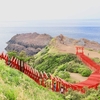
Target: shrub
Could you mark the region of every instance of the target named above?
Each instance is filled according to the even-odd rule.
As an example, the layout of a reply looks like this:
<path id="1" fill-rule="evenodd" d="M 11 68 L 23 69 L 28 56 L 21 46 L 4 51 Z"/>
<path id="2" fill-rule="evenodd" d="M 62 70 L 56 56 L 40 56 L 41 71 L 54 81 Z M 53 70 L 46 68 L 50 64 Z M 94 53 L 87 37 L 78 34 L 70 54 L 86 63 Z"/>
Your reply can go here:
<path id="1" fill-rule="evenodd" d="M 67 65 L 68 67 L 67 63 L 65 64 L 61 64 L 63 65 L 58 66 L 57 70 L 59 71 L 63 71 L 66 70 Z"/>
<path id="2" fill-rule="evenodd" d="M 82 100 L 82 99 L 84 96 L 84 94 L 82 94 L 79 92 L 73 91 L 72 89 L 68 89 L 68 91 L 65 96 L 66 99 L 64 100 Z"/>
<path id="3" fill-rule="evenodd" d="M 93 51 L 93 49 L 91 48 L 87 49 L 90 51 Z"/>
<path id="4" fill-rule="evenodd" d="M 97 63 L 100 63 L 100 59 L 97 57 L 92 59 L 94 60 L 93 61 Z"/>
<path id="5" fill-rule="evenodd" d="M 87 69 L 85 69 L 82 73 L 81 75 L 85 77 L 86 77 L 90 76 L 91 72 L 91 70 Z"/>
<path id="6" fill-rule="evenodd" d="M 56 75 L 59 77 L 63 79 L 70 78 L 70 74 L 68 72 L 64 71 L 59 71 Z"/>
<path id="7" fill-rule="evenodd" d="M 79 69 L 81 65 L 80 64 L 73 61 L 72 61 L 68 63 L 67 66 L 66 70 L 70 72 L 73 72 L 78 73 L 78 69 Z"/>
<path id="8" fill-rule="evenodd" d="M 84 68 L 79 68 L 78 71 L 82 76 L 86 77 L 90 76 L 91 72 L 91 70 L 87 68 L 86 68 L 82 67 Z"/>
<path id="9" fill-rule="evenodd" d="M 85 68 L 78 68 L 78 73 L 80 73 L 81 74 Z"/>

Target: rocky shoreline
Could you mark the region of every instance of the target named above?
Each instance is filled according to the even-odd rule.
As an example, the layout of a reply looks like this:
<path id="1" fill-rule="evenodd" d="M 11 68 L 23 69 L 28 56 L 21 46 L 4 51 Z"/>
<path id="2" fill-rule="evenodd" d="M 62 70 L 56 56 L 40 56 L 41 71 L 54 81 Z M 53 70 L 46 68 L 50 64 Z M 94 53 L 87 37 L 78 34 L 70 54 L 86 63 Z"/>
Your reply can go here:
<path id="1" fill-rule="evenodd" d="M 18 34 L 14 36 L 6 43 L 8 44 L 6 48 L 4 49 L 7 51 L 16 51 L 18 52 L 25 51 L 27 55 L 33 55 L 39 52 L 40 50 L 41 52 L 41 49 L 48 45 L 53 37 L 49 36 L 51 35 L 45 34 L 40 34 L 35 32 L 33 33 Z M 67 46 L 68 45 L 74 45 L 83 46 L 88 49 L 98 51 L 100 52 L 100 44 L 98 42 L 92 41 L 89 40 L 84 38 L 76 40 L 76 39 L 66 37 L 61 34 L 62 35 L 60 35 L 56 37 L 53 38 L 60 42 L 61 43 Z"/>
<path id="2" fill-rule="evenodd" d="M 22 34 L 18 34 L 12 37 L 7 43 L 8 44 L 6 48 L 4 49 L 7 51 L 14 51 L 21 52 L 22 50 L 26 52 L 27 55 L 33 55 L 37 53 L 38 52 L 47 45 L 48 45 L 49 41 L 53 38 L 49 35 L 47 34 L 39 34 L 35 32 L 36 33 L 28 33 Z"/>

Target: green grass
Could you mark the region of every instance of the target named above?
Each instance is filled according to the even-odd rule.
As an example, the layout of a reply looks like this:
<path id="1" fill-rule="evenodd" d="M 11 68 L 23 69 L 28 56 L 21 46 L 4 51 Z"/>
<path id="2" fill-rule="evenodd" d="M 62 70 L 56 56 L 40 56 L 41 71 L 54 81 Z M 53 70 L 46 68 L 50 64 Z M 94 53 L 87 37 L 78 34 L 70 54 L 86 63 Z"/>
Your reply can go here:
<path id="1" fill-rule="evenodd" d="M 52 92 L 52 91 L 46 88 L 42 88 L 44 87 L 38 85 L 32 80 L 28 77 L 22 73 L 5 65 L 4 61 L 0 61 L 0 100 L 100 100 L 100 88 L 99 86 L 98 90 L 90 89 L 91 90 L 86 89 L 86 93 L 84 94 L 81 93 L 77 91 L 74 91 L 70 89 L 67 90 L 69 91 L 64 94 L 66 95 L 62 95 L 59 93 Z M 61 72 L 60 74 L 62 74 Z"/>
<path id="2" fill-rule="evenodd" d="M 80 61 L 75 54 L 70 54 L 72 53 L 66 54 L 62 54 L 55 52 L 57 53 L 53 52 L 52 53 L 48 52 L 52 49 L 49 47 L 45 47 L 43 50 L 36 55 L 35 54 L 33 65 L 33 67 L 37 69 L 38 70 L 43 72 L 44 70 L 46 73 L 50 73 L 54 75 L 54 76 L 58 76 L 63 79 L 66 80 L 68 80 L 68 82 L 74 82 L 70 78 L 70 76 L 68 72 L 67 71 L 74 73 L 78 73 L 82 75 L 82 76 L 86 76 L 86 77 L 90 75 L 91 74 L 91 70 Z M 78 70 L 82 70 L 81 72 Z"/>
<path id="3" fill-rule="evenodd" d="M 96 57 L 97 58 L 92 58 L 93 61 L 100 64 L 100 58 Z"/>
<path id="4" fill-rule="evenodd" d="M 85 94 L 81 94 L 80 92 L 71 90 L 72 89 L 68 89 L 68 93 L 67 91 L 64 96 L 59 93 L 52 92 L 52 91 L 48 89 L 38 85 L 32 80 L 28 77 L 22 73 L 5 65 L 6 64 L 2 61 L 0 61 L 0 100 L 100 100 L 100 88 L 99 86 L 98 90 L 91 89 L 89 90 L 88 88 Z M 40 71 L 46 71 L 47 73 L 51 73 L 56 76 L 58 76 L 68 81 L 73 83 L 73 79 L 72 81 L 68 72 L 66 71 L 79 73 L 84 76 L 85 74 L 86 76 L 89 75 L 91 73 L 89 69 L 79 60 L 77 59 L 76 55 L 72 54 L 60 54 L 56 52 L 57 53 L 52 52 L 52 53 L 49 52 L 49 48 L 47 47 L 42 50 L 42 51 L 38 53 L 30 63 L 35 66 L 32 66 L 36 68 Z M 96 59 L 97 61 L 99 60 L 97 59 Z"/>
<path id="5" fill-rule="evenodd" d="M 53 91 L 46 89 L 48 88 L 43 88 L 43 87 L 38 85 L 31 79 L 22 73 L 15 69 L 10 68 L 10 67 L 5 65 L 4 61 L 1 61 L 0 59 L 0 100 L 64 100 L 64 99 L 63 95 L 62 95 L 58 93 L 52 92 Z"/>
<path id="6" fill-rule="evenodd" d="M 36 83 L 25 75 L 24 75 L 20 72 L 19 71 L 15 71 L 15 69 L 12 69 L 7 66 L 3 65 L 5 64 L 1 62 L 0 65 L 0 99 L 3 100 L 100 100 L 100 88 L 99 86 L 98 90 L 90 89 L 89 91 L 88 88 L 85 94 L 81 94 L 80 92 L 69 89 L 68 92 L 65 93 L 65 95 L 62 95 L 58 93 L 53 92 L 50 90 L 49 90 L 37 85 Z M 40 71 L 44 71 L 48 73 L 52 73 L 53 75 L 58 76 L 66 80 L 66 81 L 73 82 L 73 80 L 71 80 L 70 76 L 67 72 L 67 71 L 72 72 L 79 73 L 84 76 L 84 75 L 88 76 L 92 73 L 91 72 L 79 59 L 77 59 L 76 55 L 72 54 L 63 54 L 59 53 L 59 52 L 55 47 L 55 45 L 51 45 L 53 46 L 48 46 L 46 47 L 41 51 L 33 57 L 35 59 L 31 59 L 30 65 L 32 65 L 32 66 Z M 52 41 L 55 42 L 54 38 Z M 90 51 L 93 51 L 91 48 Z M 98 60 L 97 58 L 96 60 Z"/>
<path id="7" fill-rule="evenodd" d="M 73 54 L 60 54 L 50 53 L 46 53 L 46 54 L 36 57 L 35 62 L 34 60 L 34 64 L 35 68 L 36 68 L 41 71 L 46 71 L 47 73 L 52 72 L 50 73 L 54 73 L 55 69 L 59 68 L 57 67 L 59 66 L 66 63 L 67 62 L 69 62 L 75 59 L 77 57 Z"/>

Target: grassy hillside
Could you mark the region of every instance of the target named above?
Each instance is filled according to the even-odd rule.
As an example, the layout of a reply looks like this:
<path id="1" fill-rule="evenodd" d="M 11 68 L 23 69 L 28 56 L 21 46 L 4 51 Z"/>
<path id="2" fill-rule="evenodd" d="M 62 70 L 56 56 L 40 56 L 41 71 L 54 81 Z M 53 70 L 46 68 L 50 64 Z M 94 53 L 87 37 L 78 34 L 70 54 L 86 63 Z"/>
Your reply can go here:
<path id="1" fill-rule="evenodd" d="M 81 74 L 83 76 L 89 76 L 91 74 L 91 70 L 80 61 L 75 54 L 67 53 L 69 54 L 65 53 L 67 54 L 63 53 L 53 52 L 51 47 L 45 47 L 43 50 L 36 55 L 35 55 L 34 59 L 30 64 L 34 67 L 40 71 L 44 71 L 48 73 L 52 73 L 53 75 L 58 76 L 66 80 L 67 81 L 71 82 L 75 82 L 75 80 L 71 80 L 70 78 L 70 74 L 67 72 L 77 73 Z"/>
<path id="2" fill-rule="evenodd" d="M 1 61 L 0 59 L 0 100 L 64 100 L 64 97 L 61 95 L 51 91 L 52 90 L 49 90 L 38 85 L 32 80 L 28 77 L 22 73 L 5 65 L 4 61 Z"/>
<path id="3" fill-rule="evenodd" d="M 82 94 L 76 91 L 71 90 L 69 89 L 67 93 L 64 95 L 62 95 L 58 93 L 52 92 L 52 91 L 42 87 L 38 85 L 32 80 L 28 77 L 20 72 L 5 65 L 4 61 L 0 61 L 0 100 L 100 100 L 100 88 L 97 90 L 92 89 L 85 92 L 87 93 L 83 94 Z"/>
<path id="4" fill-rule="evenodd" d="M 69 73 L 67 72 L 72 72 L 79 73 L 83 76 L 89 76 L 91 74 L 91 70 L 86 66 L 78 59 L 76 55 L 72 54 L 59 53 L 58 51 L 56 52 L 55 53 L 56 49 L 53 48 L 53 51 L 52 48 L 48 47 L 45 47 L 44 49 L 35 56 L 33 61 L 30 63 L 34 65 L 32 66 L 41 71 L 46 71 L 48 74 L 49 72 L 56 76 L 58 76 L 66 80 L 67 81 L 71 82 L 75 82 L 75 80 L 71 80 L 70 77 Z M 77 91 L 74 91 L 70 89 L 69 88 L 68 92 L 66 92 L 64 96 L 65 96 L 65 100 L 100 100 L 100 95 L 99 97 L 100 91 L 100 87 L 98 87 L 98 90 L 91 89 L 87 89 L 86 87 L 86 92 L 87 93 L 83 94 Z"/>
<path id="5" fill-rule="evenodd" d="M 14 70 L 8 69 L 0 75 L 2 76 L 1 81 L 2 82 L 5 84 L 7 84 L 7 88 L 5 89 L 1 89 L 2 91 L 2 96 L 7 98 L 8 95 L 6 96 L 5 90 L 10 89 L 10 91 L 14 91 L 10 94 L 12 95 L 12 93 L 15 98 L 19 98 L 17 100 L 100 100 L 100 95 L 99 97 L 100 92 L 100 88 L 99 86 L 98 90 L 90 89 L 91 90 L 85 89 L 87 90 L 85 94 L 81 94 L 80 92 L 69 89 L 68 92 L 65 93 L 65 95 L 60 95 L 62 94 L 55 93 L 50 90 L 49 92 L 48 89 L 45 89 L 40 86 L 36 85 L 36 83 L 21 73 Z M 64 53 L 58 51 L 60 50 L 56 49 L 56 47 L 58 45 L 53 44 L 53 45 L 45 47 L 44 49 L 34 56 L 30 57 L 29 56 L 29 60 L 25 60 L 26 56 L 23 54 L 19 55 L 18 57 L 22 60 L 26 61 L 32 66 L 40 71 L 44 71 L 48 73 L 52 73 L 53 75 L 58 76 L 66 80 L 67 81 L 71 82 L 75 82 L 75 80 L 71 80 L 69 72 L 73 73 L 78 73 L 82 75 L 83 76 L 88 76 L 91 74 L 91 70 L 86 66 L 77 58 L 75 54 L 68 53 L 68 54 L 64 52 Z M 7 72 L 8 74 L 4 75 L 2 74 Z M 8 99 L 11 100 L 15 100 L 17 99 L 12 98 L 14 99 Z M 54 40 L 51 41 L 55 42 Z M 14 77 L 19 76 L 16 78 Z M 10 73 L 9 70 L 10 70 L 11 71 Z M 13 75 L 14 79 L 12 77 Z M 9 92 L 7 92 L 8 93 L 9 95 Z M 7 77 L 8 75 L 9 77 Z M 8 78 L 10 77 L 10 79 Z M 1 87 L 3 87 L 2 85 Z M 9 89 L 8 87 L 9 85 Z M 14 74 L 11 74 L 12 73 Z"/>

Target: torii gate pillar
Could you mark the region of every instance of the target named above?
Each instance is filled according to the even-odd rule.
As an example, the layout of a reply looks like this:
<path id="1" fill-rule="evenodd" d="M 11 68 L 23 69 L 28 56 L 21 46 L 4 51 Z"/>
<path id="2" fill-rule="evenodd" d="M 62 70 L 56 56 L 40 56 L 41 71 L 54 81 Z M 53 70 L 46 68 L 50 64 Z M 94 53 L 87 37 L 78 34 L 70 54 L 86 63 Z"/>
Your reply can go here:
<path id="1" fill-rule="evenodd" d="M 85 47 L 76 47 L 76 55 L 79 54 L 84 54 L 84 50 L 83 52 L 84 48 Z"/>

